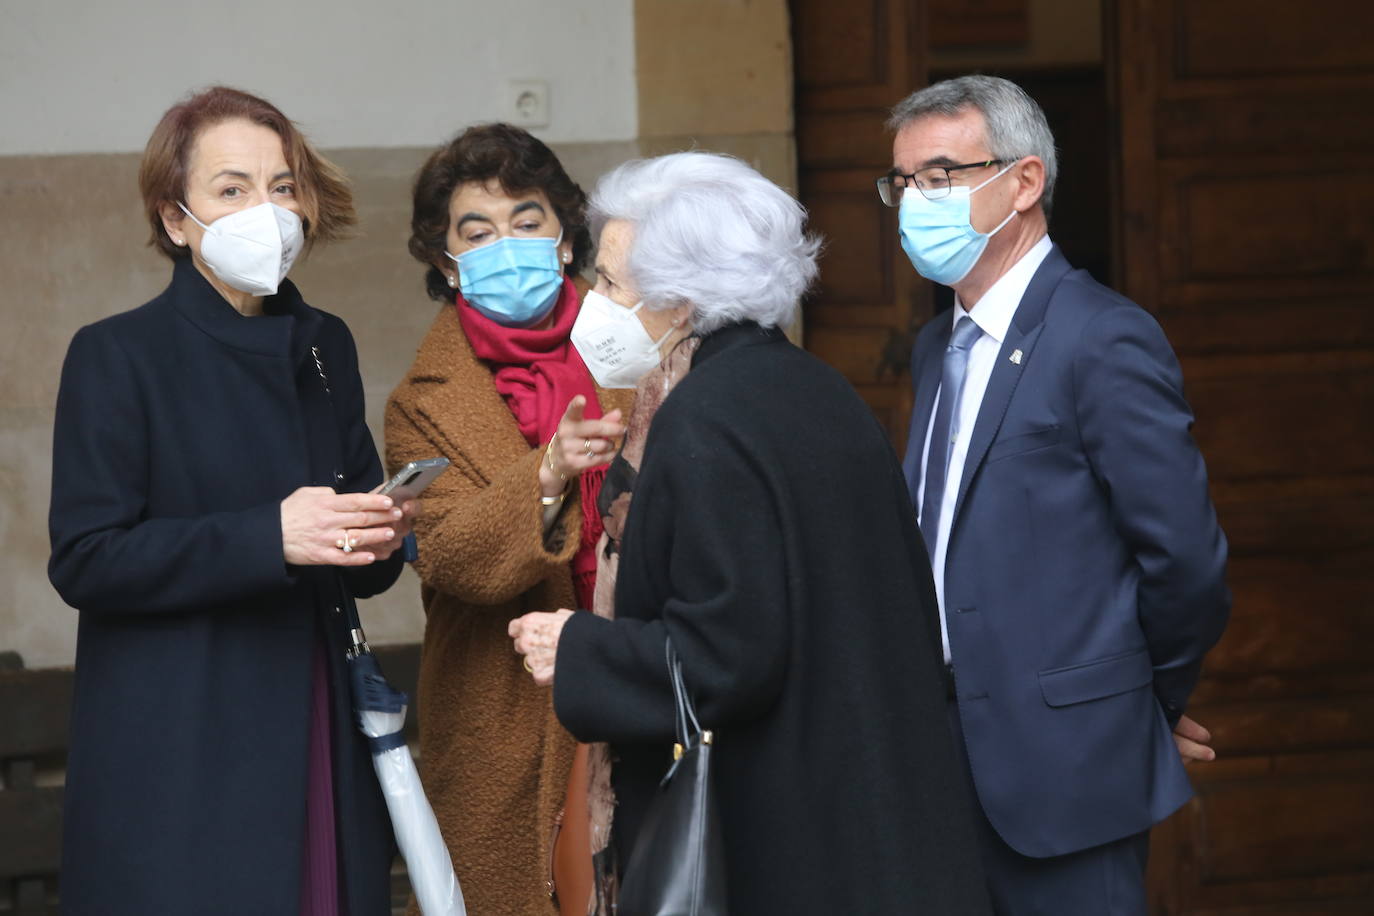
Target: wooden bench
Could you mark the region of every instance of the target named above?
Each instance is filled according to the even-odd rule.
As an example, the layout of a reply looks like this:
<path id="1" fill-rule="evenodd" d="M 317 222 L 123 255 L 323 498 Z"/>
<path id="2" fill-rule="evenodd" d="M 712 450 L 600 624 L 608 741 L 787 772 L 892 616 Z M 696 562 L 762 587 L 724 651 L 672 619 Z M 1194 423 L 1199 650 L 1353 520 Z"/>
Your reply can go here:
<path id="1" fill-rule="evenodd" d="M 61 854 L 62 804 L 73 680 L 71 668 L 27 670 L 16 653 L 0 653 L 0 914 L 20 916 L 53 916 L 58 913 Z M 419 645 L 376 647 L 377 658 L 391 683 L 412 696 L 405 731 L 412 744 L 416 739 L 415 692 L 419 666 Z M 410 887 L 399 856 L 392 873 L 393 913 L 404 914 Z"/>
<path id="2" fill-rule="evenodd" d="M 70 669 L 24 670 L 19 655 L 0 653 L 0 779 L 4 779 L 0 794 L 0 910 L 21 914 L 57 914 L 57 882 L 61 858 L 61 810 L 63 794 L 61 783 L 65 765 L 73 679 Z"/>

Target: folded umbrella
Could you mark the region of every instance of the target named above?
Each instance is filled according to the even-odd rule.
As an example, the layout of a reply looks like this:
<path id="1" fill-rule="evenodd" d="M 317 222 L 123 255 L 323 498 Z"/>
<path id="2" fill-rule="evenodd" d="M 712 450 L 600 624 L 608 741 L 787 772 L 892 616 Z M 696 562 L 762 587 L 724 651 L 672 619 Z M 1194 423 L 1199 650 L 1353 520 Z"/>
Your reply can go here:
<path id="1" fill-rule="evenodd" d="M 388 808 L 399 849 L 403 857 L 418 905 L 423 916 L 466 916 L 466 906 L 445 844 L 403 734 L 408 697 L 389 685 L 367 643 L 352 596 L 344 585 L 344 605 L 348 609 L 351 644 L 347 657 L 356 722 L 370 744 L 376 773 Z"/>

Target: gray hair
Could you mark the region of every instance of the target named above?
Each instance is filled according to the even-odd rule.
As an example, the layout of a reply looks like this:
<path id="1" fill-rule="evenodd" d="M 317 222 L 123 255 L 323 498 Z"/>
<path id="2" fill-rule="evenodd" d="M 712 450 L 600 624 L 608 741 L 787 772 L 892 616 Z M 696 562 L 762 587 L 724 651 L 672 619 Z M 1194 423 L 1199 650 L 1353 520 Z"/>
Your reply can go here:
<path id="1" fill-rule="evenodd" d="M 1045 163 L 1045 183 L 1041 202 L 1046 214 L 1050 212 L 1057 175 L 1057 156 L 1053 137 L 1041 107 L 1017 85 L 1005 79 L 983 75 L 969 75 L 936 83 L 913 93 L 894 107 L 887 123 L 889 130 L 899 131 L 919 118 L 931 115 L 954 117 L 971 107 L 982 113 L 986 125 L 985 138 L 992 157 L 1009 162 L 1030 155 L 1038 156 Z"/>
<path id="2" fill-rule="evenodd" d="M 627 257 L 627 271 L 648 309 L 664 309 L 691 303 L 693 327 L 704 334 L 738 321 L 752 320 L 765 327 L 784 327 L 793 320 L 801 296 L 816 277 L 819 240 L 804 234 L 805 210 L 796 200 L 745 163 L 731 156 L 693 151 L 627 162 L 601 178 L 591 196 L 588 215 L 596 237 L 609 220 L 626 220 L 634 225 L 634 236 Z"/>

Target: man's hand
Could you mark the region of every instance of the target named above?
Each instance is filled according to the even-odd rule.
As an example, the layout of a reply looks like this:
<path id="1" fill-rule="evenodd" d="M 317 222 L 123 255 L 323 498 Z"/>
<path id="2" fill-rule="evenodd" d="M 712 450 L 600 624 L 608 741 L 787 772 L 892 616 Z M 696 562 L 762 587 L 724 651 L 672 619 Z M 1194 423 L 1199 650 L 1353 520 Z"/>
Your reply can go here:
<path id="1" fill-rule="evenodd" d="M 1183 762 L 1186 764 L 1195 761 L 1215 761 L 1216 754 L 1210 743 L 1212 739 L 1211 733 L 1204 727 L 1184 714 L 1175 727 L 1173 736 Z"/>

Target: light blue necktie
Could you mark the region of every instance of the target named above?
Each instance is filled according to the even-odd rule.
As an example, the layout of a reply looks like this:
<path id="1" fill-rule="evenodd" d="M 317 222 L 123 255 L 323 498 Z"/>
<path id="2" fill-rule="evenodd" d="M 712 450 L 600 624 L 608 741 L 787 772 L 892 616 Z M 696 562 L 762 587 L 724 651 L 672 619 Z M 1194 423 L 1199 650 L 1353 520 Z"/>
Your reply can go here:
<path id="1" fill-rule="evenodd" d="M 939 398 L 929 441 L 920 523 L 920 529 L 928 551 L 934 558 L 942 504 L 945 493 L 949 461 L 954 443 L 959 433 L 958 424 L 959 403 L 964 384 L 970 349 L 984 332 L 972 319 L 965 315 L 958 318 L 944 356 Z"/>

